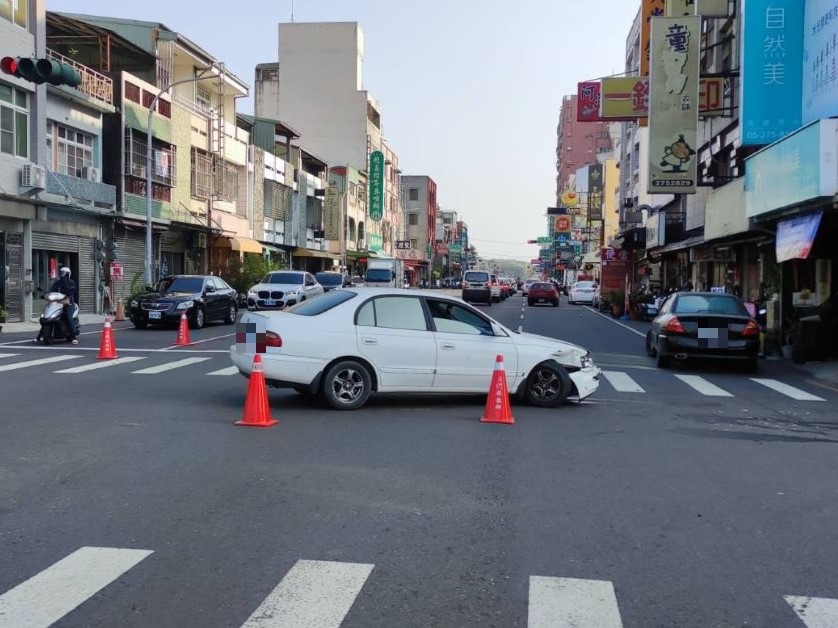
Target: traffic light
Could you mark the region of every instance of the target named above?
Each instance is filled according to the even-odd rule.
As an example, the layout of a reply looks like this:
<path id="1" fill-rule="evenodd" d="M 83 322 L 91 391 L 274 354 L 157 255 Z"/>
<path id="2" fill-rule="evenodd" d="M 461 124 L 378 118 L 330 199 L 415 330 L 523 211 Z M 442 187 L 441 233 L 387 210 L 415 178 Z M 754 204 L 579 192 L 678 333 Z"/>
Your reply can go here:
<path id="1" fill-rule="evenodd" d="M 115 240 L 108 240 L 106 244 L 107 259 L 112 262 L 118 260 L 118 246 Z"/>
<path id="2" fill-rule="evenodd" d="M 105 244 L 102 240 L 97 238 L 95 241 L 95 248 L 94 257 L 95 261 L 100 262 L 106 261 L 107 257 L 105 250 Z"/>
<path id="3" fill-rule="evenodd" d="M 535 239 L 532 239 L 527 241 L 527 244 L 536 244 L 539 242 Z"/>
<path id="4" fill-rule="evenodd" d="M 24 58 L 4 57 L 0 62 L 0 69 L 3 73 L 17 77 L 36 84 L 42 84 L 46 82 L 58 86 L 64 85 L 75 88 L 81 84 L 81 74 L 71 65 L 47 58 L 36 59 L 32 58 Z"/>

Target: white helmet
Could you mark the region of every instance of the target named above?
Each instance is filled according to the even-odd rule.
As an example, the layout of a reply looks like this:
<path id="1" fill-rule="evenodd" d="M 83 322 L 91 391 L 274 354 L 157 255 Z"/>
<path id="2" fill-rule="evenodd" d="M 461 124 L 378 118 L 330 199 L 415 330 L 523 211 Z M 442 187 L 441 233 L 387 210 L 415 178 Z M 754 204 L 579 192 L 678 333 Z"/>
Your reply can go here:
<path id="1" fill-rule="evenodd" d="M 59 275 L 63 277 L 65 276 L 70 278 L 71 274 L 71 269 L 65 266 L 64 266 L 59 269 Z"/>

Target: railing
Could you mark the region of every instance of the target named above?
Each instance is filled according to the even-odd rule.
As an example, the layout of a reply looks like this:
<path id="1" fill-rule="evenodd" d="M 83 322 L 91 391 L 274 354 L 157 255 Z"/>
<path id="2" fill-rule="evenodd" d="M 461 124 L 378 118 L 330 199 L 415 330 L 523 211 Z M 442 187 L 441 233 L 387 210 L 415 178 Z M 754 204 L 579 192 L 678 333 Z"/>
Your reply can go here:
<path id="1" fill-rule="evenodd" d="M 81 77 L 81 83 L 76 89 L 89 96 L 110 105 L 113 105 L 113 83 L 111 79 L 72 59 L 64 56 L 48 48 L 46 52 L 48 58 L 71 66 L 79 72 Z"/>

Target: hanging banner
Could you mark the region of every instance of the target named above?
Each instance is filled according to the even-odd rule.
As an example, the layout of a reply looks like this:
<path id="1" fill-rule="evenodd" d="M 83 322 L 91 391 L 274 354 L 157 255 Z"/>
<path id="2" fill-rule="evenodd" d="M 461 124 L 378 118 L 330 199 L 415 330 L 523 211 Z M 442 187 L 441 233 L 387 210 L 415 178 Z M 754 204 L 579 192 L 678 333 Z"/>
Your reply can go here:
<path id="1" fill-rule="evenodd" d="M 600 111 L 600 119 L 611 121 L 634 121 L 648 116 L 649 81 L 648 77 L 640 77 L 626 78 L 619 77 L 615 78 L 603 78 L 601 82 Z M 699 116 L 704 117 L 710 117 L 719 116 L 725 114 L 724 103 L 724 78 L 720 77 L 699 78 Z"/>
<path id="2" fill-rule="evenodd" d="M 701 17 L 657 17 L 652 20 L 652 40 L 653 62 L 651 67 L 649 112 L 650 130 L 650 149 L 649 192 L 653 194 L 696 193 L 697 163 L 695 147 L 698 142 L 698 90 Z"/>
<path id="3" fill-rule="evenodd" d="M 599 164 L 589 166 L 588 173 L 588 220 L 602 220 L 603 200 L 603 166 Z"/>
<path id="4" fill-rule="evenodd" d="M 597 81 L 588 81 L 578 83 L 577 90 L 577 122 L 594 122 L 600 120 L 599 114 L 600 110 L 600 83 Z"/>
<path id="5" fill-rule="evenodd" d="M 341 210 L 341 198 L 340 189 L 337 185 L 331 184 L 326 190 L 324 201 L 324 223 L 325 239 L 337 241 L 341 239 L 340 234 Z"/>
<path id="6" fill-rule="evenodd" d="M 742 8 L 741 75 L 741 129 L 743 145 L 760 145 L 773 143 L 802 126 L 804 8 L 806 3 L 801 0 L 746 0 Z"/>
<path id="7" fill-rule="evenodd" d="M 838 79 L 836 45 L 838 41 L 838 0 L 808 0 L 806 4 L 805 18 L 803 92 L 804 96 L 802 106 L 803 110 L 802 121 L 804 125 L 815 120 L 832 117 L 838 115 Z"/>
<path id="8" fill-rule="evenodd" d="M 384 154 L 377 150 L 370 153 L 369 182 L 369 216 L 371 220 L 378 221 L 382 219 L 384 211 Z"/>
<path id="9" fill-rule="evenodd" d="M 696 0 L 666 0 L 665 16 L 675 17 L 692 16 L 696 15 Z"/>
<path id="10" fill-rule="evenodd" d="M 776 240 L 776 258 L 778 263 L 794 259 L 807 259 L 811 251 L 821 220 L 823 212 L 819 211 L 812 214 L 778 222 Z"/>
<path id="11" fill-rule="evenodd" d="M 651 33 L 652 19 L 659 16 L 664 16 L 666 5 L 665 0 L 642 0 L 640 22 L 640 76 L 648 76 L 650 72 Z"/>

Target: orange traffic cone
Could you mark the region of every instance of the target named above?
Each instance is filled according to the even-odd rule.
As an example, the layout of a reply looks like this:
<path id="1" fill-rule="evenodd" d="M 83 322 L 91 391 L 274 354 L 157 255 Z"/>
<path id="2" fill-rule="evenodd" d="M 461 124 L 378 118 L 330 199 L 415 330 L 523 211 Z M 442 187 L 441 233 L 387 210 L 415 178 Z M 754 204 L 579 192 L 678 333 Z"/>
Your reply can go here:
<path id="1" fill-rule="evenodd" d="M 242 419 L 235 422 L 235 425 L 267 428 L 279 423 L 271 417 L 266 384 L 262 364 L 261 354 L 257 353 L 254 358 L 252 369 L 249 381 Z"/>
<path id="2" fill-rule="evenodd" d="M 188 319 L 185 311 L 183 311 L 181 317 L 178 330 L 177 339 L 175 345 L 178 346 L 187 346 L 191 345 L 191 341 L 189 331 Z"/>
<path id="3" fill-rule="evenodd" d="M 515 420 L 512 415 L 507 384 L 503 362 L 503 355 L 497 355 L 486 405 L 480 422 L 514 424 Z"/>
<path id="4" fill-rule="evenodd" d="M 117 357 L 115 342 L 110 317 L 106 317 L 104 327 L 100 339 L 100 349 L 96 359 L 116 359 Z"/>

